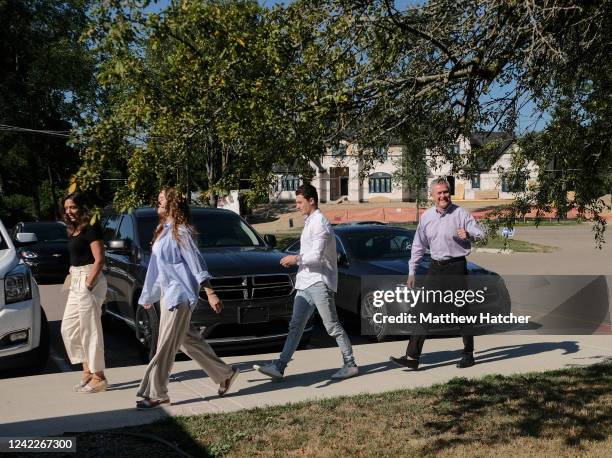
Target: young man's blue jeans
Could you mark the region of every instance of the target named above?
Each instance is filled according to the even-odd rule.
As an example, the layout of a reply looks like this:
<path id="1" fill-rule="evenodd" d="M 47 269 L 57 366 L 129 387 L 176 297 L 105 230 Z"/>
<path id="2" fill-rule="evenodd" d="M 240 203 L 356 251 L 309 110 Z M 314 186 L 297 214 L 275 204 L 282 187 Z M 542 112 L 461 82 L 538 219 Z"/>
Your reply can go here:
<path id="1" fill-rule="evenodd" d="M 340 349 L 346 366 L 355 366 L 352 347 L 348 336 L 339 321 L 334 299 L 334 293 L 324 282 L 318 282 L 303 290 L 298 290 L 295 297 L 292 317 L 289 327 L 288 335 L 279 358 L 273 363 L 282 374 L 299 344 L 305 327 L 316 307 L 328 334 L 335 338 Z"/>

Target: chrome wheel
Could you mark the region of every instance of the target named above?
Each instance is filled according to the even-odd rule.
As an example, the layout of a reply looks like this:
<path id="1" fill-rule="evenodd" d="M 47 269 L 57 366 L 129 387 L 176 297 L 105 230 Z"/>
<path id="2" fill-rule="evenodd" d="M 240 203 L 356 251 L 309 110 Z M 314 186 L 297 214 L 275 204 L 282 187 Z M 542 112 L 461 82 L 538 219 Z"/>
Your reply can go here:
<path id="1" fill-rule="evenodd" d="M 362 333 L 373 336 L 378 341 L 382 341 L 386 337 L 387 327 L 387 323 L 376 323 L 374 320 L 374 315 L 378 313 L 386 316 L 386 306 L 378 307 L 374 306 L 374 296 L 373 292 L 368 292 L 363 297 L 361 303 L 361 313 Z"/>

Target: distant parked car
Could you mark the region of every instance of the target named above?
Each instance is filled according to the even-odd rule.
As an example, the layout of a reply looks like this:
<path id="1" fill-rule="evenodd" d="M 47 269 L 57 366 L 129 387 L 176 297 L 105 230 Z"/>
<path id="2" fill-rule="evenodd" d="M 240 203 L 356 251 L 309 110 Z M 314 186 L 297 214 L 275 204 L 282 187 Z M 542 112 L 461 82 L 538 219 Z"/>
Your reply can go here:
<path id="1" fill-rule="evenodd" d="M 49 333 L 47 320 L 41 305 L 38 287 L 36 282 L 33 278 L 29 267 L 17 254 L 17 247 L 24 247 L 36 243 L 36 235 L 32 233 L 20 233 L 17 240 L 14 244 L 6 229 L 0 220 L 0 370 L 22 367 L 37 369 L 44 369 L 49 353 Z"/>
<path id="2" fill-rule="evenodd" d="M 20 222 L 13 228 L 12 239 L 16 242 L 18 234 L 25 233 L 35 233 L 37 240 L 35 244 L 18 248 L 18 254 L 23 261 L 29 266 L 38 283 L 50 282 L 59 283 L 63 282 L 68 273 L 70 262 L 67 245 L 68 239 L 66 225 L 61 222 Z"/>
<path id="3" fill-rule="evenodd" d="M 217 349 L 228 348 L 248 348 L 280 343 L 286 338 L 293 307 L 295 268 L 285 269 L 280 264 L 283 253 L 274 249 L 277 239 L 269 235 L 262 237 L 238 215 L 228 210 L 203 208 L 192 208 L 192 220 L 198 232 L 198 245 L 212 275 L 211 284 L 225 305 L 219 316 L 212 311 L 206 300 L 206 294 L 202 293 L 192 316 L 192 323 L 199 328 L 210 344 Z M 147 310 L 138 304 L 150 257 L 152 235 L 159 221 L 155 208 L 138 208 L 128 214 L 111 213 L 102 220 L 106 252 L 104 272 L 108 281 L 106 313 L 125 322 L 133 329 L 144 350 L 144 356 L 149 358 L 155 353 L 159 324 L 159 303 Z M 302 344 L 308 340 L 313 326 L 308 323 Z"/>
<path id="4" fill-rule="evenodd" d="M 384 225 L 377 222 L 361 224 L 355 223 L 334 226 L 338 259 L 338 290 L 336 296 L 336 303 L 338 308 L 354 314 L 362 319 L 362 325 L 368 326 L 369 333 L 381 341 L 388 333 L 389 329 L 387 325 L 377 325 L 371 321 L 373 314 L 382 310 L 373 307 L 373 295 L 364 285 L 364 277 L 377 276 L 401 276 L 404 285 L 408 274 L 408 266 L 415 230 Z M 498 313 L 508 313 L 510 309 L 510 298 L 503 279 L 497 274 L 468 261 L 468 285 L 485 281 L 489 287 L 486 294 L 486 303 L 488 308 L 498 310 Z M 428 252 L 417 267 L 417 276 L 424 276 L 431 262 Z M 296 240 L 284 250 L 290 253 L 298 253 L 300 248 L 300 241 Z M 449 334 L 458 330 L 449 328 Z"/>

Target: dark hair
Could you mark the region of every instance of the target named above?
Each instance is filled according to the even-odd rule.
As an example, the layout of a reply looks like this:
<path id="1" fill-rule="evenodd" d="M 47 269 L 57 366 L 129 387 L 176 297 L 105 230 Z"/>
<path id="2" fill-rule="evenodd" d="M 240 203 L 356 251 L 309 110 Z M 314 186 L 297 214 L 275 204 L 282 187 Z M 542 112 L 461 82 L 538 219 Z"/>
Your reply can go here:
<path id="1" fill-rule="evenodd" d="M 315 187 L 309 184 L 305 184 L 301 186 L 296 190 L 296 196 L 298 195 L 302 195 L 305 199 L 309 200 L 310 198 L 314 198 L 315 205 L 318 205 L 318 195 L 317 191 Z"/>
<path id="2" fill-rule="evenodd" d="M 172 228 L 173 236 L 180 245 L 179 228 L 181 225 L 186 227 L 191 237 L 195 238 L 197 232 L 195 228 L 191 223 L 191 214 L 188 202 L 185 195 L 181 193 L 174 187 L 163 187 L 160 192 L 163 192 L 166 198 L 166 218 L 170 217 L 173 221 Z M 160 218 L 158 225 L 155 229 L 151 244 L 155 242 L 163 230 L 165 218 L 163 220 Z"/>
<path id="3" fill-rule="evenodd" d="M 70 236 L 76 232 L 80 232 L 91 222 L 91 214 L 84 201 L 84 196 L 78 192 L 74 192 L 63 198 L 62 202 L 63 220 L 67 226 L 68 235 Z M 76 221 L 70 221 L 67 216 L 64 210 L 64 205 L 67 200 L 71 200 L 78 208 L 78 213 Z"/>

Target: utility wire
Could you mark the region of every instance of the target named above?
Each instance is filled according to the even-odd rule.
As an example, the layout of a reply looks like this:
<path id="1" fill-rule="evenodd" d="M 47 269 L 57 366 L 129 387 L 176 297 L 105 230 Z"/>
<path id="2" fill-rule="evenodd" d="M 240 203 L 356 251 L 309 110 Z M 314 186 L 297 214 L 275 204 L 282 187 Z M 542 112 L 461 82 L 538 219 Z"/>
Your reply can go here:
<path id="1" fill-rule="evenodd" d="M 70 138 L 69 131 L 46 130 L 44 129 L 31 129 L 14 126 L 4 124 L 0 124 L 0 131 L 4 132 L 21 133 L 31 133 L 45 135 L 60 137 L 65 138 Z"/>

